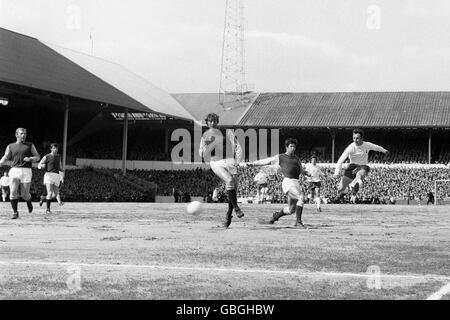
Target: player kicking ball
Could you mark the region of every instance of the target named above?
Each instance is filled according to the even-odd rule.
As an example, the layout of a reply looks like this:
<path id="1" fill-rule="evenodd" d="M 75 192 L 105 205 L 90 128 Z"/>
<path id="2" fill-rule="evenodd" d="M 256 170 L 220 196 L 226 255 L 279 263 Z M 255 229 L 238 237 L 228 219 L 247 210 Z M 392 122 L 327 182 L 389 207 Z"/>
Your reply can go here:
<path id="1" fill-rule="evenodd" d="M 368 159 L 369 151 L 375 151 L 384 153 L 386 155 L 389 153 L 386 149 L 370 142 L 363 141 L 364 132 L 360 129 L 353 129 L 353 142 L 345 150 L 339 159 L 333 176 L 336 178 L 339 177 L 343 163 L 349 157 L 350 163 L 344 172 L 338 187 L 338 191 L 337 202 L 340 202 L 346 193 L 347 187 L 350 187 L 351 197 L 351 201 L 354 202 L 356 198 L 356 195 L 362 186 L 364 179 L 368 174 L 370 170 L 368 163 Z"/>
<path id="2" fill-rule="evenodd" d="M 273 213 L 272 219 L 267 223 L 273 224 L 281 218 L 286 215 L 296 214 L 296 221 L 294 227 L 299 228 L 306 228 L 303 224 L 302 219 L 302 215 L 305 198 L 305 195 L 299 181 L 301 175 L 305 175 L 300 159 L 294 154 L 298 143 L 297 139 L 289 138 L 285 140 L 286 152 L 283 154 L 279 154 L 275 156 L 260 160 L 244 164 L 242 165 L 253 166 L 264 166 L 268 165 L 279 166 L 280 169 L 283 175 L 282 187 L 283 193 L 287 195 L 288 199 L 288 207 L 284 207 L 278 212 Z"/>
<path id="3" fill-rule="evenodd" d="M 233 209 L 238 218 L 244 217 L 244 214 L 238 205 L 237 200 L 238 179 L 237 174 L 237 165 L 242 158 L 242 148 L 234 134 L 228 130 L 226 136 L 224 137 L 218 127 L 219 117 L 217 114 L 211 113 L 206 116 L 205 121 L 208 127 L 208 128 L 203 135 L 200 142 L 199 153 L 205 162 L 209 163 L 212 170 L 222 181 L 225 185 L 228 198 L 228 208 L 223 225 L 224 228 L 228 228 L 231 223 Z M 223 150 L 224 145 L 229 144 L 233 153 L 232 157 L 227 158 Z"/>

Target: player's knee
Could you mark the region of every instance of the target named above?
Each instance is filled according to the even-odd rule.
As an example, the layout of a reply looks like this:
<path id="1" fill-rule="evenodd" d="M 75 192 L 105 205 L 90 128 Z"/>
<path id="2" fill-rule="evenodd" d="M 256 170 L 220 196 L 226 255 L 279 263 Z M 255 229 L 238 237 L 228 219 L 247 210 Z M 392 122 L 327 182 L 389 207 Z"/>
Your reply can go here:
<path id="1" fill-rule="evenodd" d="M 302 207 L 304 204 L 304 200 L 302 196 L 297 202 L 296 205 L 298 207 Z"/>

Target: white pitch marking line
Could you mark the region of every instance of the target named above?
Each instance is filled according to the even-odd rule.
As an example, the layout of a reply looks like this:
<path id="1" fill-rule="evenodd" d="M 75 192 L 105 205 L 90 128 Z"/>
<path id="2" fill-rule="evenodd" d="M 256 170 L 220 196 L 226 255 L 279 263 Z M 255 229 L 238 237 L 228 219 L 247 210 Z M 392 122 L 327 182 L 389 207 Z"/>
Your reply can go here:
<path id="1" fill-rule="evenodd" d="M 295 271 L 283 270 L 253 269 L 220 268 L 212 267 L 200 267 L 178 266 L 150 265 L 128 264 L 81 263 L 73 262 L 54 262 L 32 261 L 0 261 L 0 265 L 16 264 L 29 265 L 49 265 L 72 266 L 74 265 L 88 267 L 126 268 L 139 268 L 150 269 L 173 270 L 196 271 L 230 272 L 245 273 L 263 273 L 282 274 L 306 276 L 314 276 L 347 277 L 358 277 L 363 278 L 374 277 L 374 276 L 382 278 L 419 279 L 442 280 L 450 280 L 450 276 L 437 275 L 429 274 L 425 275 L 417 274 L 377 274 L 357 273 L 321 272 L 319 271 L 315 272 L 300 270 Z"/>
<path id="2" fill-rule="evenodd" d="M 428 297 L 426 300 L 439 300 L 445 295 L 449 293 L 450 293 L 450 283 L 447 284 L 439 290 Z"/>

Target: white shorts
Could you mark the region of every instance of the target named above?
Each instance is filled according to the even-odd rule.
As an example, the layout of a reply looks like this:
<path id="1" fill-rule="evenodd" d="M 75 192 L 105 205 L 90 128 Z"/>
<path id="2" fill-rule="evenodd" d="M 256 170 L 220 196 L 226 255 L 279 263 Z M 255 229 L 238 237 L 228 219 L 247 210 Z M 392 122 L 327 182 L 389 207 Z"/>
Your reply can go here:
<path id="1" fill-rule="evenodd" d="M 234 175 L 237 174 L 237 168 L 235 165 L 234 159 L 221 159 L 223 160 L 211 161 L 210 160 L 210 164 L 212 171 L 216 173 L 216 172 L 218 168 L 224 168 L 232 174 Z"/>
<path id="2" fill-rule="evenodd" d="M 11 183 L 13 179 L 19 179 L 20 181 L 20 183 L 31 183 L 32 179 L 32 169 L 30 168 L 27 168 L 14 167 L 9 170 L 10 183 Z"/>
<path id="3" fill-rule="evenodd" d="M 284 194 L 290 194 L 298 196 L 298 197 L 303 195 L 303 188 L 301 187 L 298 179 L 284 178 L 282 182 L 282 189 Z"/>
<path id="4" fill-rule="evenodd" d="M 44 184 L 52 184 L 58 187 L 59 187 L 61 180 L 61 175 L 57 173 L 50 172 L 46 172 L 44 176 Z"/>

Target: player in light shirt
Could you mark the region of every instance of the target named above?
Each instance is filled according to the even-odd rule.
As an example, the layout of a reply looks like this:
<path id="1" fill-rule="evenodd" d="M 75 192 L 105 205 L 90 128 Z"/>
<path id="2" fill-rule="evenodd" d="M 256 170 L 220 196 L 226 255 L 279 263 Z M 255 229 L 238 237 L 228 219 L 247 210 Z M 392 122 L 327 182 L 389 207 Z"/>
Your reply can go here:
<path id="1" fill-rule="evenodd" d="M 343 163 L 349 157 L 350 163 L 344 172 L 338 187 L 338 202 L 342 199 L 346 192 L 347 187 L 350 186 L 353 199 L 355 198 L 358 191 L 362 186 L 363 180 L 370 170 L 368 162 L 369 151 L 374 151 L 381 152 L 387 155 L 389 152 L 382 147 L 369 142 L 363 141 L 364 132 L 360 129 L 353 129 L 353 142 L 345 150 L 339 159 L 335 168 L 334 177 L 339 177 Z"/>
<path id="2" fill-rule="evenodd" d="M 278 166 L 272 166 L 269 165 L 261 167 L 260 171 L 255 175 L 254 180 L 256 182 L 257 186 L 257 199 L 258 203 L 264 203 L 266 199 L 268 191 L 268 177 L 272 175 L 276 175 L 279 168 Z"/>
<path id="3" fill-rule="evenodd" d="M 311 157 L 311 162 L 305 165 L 305 170 L 309 175 L 306 180 L 308 183 L 308 188 L 310 192 L 311 198 L 316 203 L 318 212 L 321 212 L 321 206 L 320 208 L 321 201 L 320 197 L 321 179 L 323 174 L 320 168 L 317 164 L 317 159 L 316 155 Z"/>
<path id="4" fill-rule="evenodd" d="M 9 192 L 9 187 L 10 179 L 9 179 L 7 171 L 5 171 L 3 176 L 0 179 L 0 184 L 2 192 L 2 198 L 3 202 L 5 202 Z"/>

